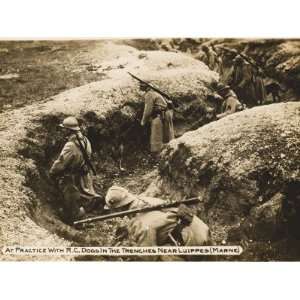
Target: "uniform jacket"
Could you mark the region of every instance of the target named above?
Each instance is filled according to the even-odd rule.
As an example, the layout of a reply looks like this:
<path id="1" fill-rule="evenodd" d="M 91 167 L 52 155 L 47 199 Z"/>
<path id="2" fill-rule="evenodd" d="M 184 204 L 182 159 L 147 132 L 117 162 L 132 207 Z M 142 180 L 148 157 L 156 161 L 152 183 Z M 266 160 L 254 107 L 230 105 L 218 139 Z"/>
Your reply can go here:
<path id="1" fill-rule="evenodd" d="M 211 49 L 209 49 L 208 53 L 205 53 L 202 60 L 209 68 L 210 69 L 214 71 L 219 72 L 221 71 L 221 66 L 222 64 L 215 51 Z"/>
<path id="2" fill-rule="evenodd" d="M 249 107 L 251 107 L 257 104 L 255 89 L 255 85 L 253 79 L 253 73 L 252 66 L 248 63 L 244 63 L 243 65 L 239 65 L 234 67 L 234 73 L 232 85 L 234 90 L 237 94 L 238 98 Z"/>
<path id="3" fill-rule="evenodd" d="M 257 75 L 254 80 L 255 80 L 255 86 L 256 100 L 257 98 L 258 102 L 263 103 L 265 102 L 267 97 L 266 92 L 266 91 L 263 79 L 261 76 Z"/>
<path id="4" fill-rule="evenodd" d="M 131 220 L 128 227 L 129 235 L 138 246 L 160 246 L 169 244 L 168 234 L 174 229 L 178 221 L 177 212 L 178 208 L 169 208 L 162 211 L 155 211 L 139 214 Z M 196 216 L 194 216 L 191 224 L 183 229 L 182 234 L 185 246 L 197 246 L 204 245 L 209 239 L 209 230 L 207 225 Z M 164 200 L 157 198 L 138 196 L 131 204 L 130 209 L 143 207 L 151 205 L 156 205 L 164 203 Z"/>
<path id="5" fill-rule="evenodd" d="M 144 125 L 148 122 L 151 122 L 151 127 L 150 146 L 152 152 L 160 152 L 161 149 L 164 143 L 167 143 L 174 138 L 173 115 L 172 110 L 169 110 L 166 100 L 158 93 L 152 90 L 146 93 L 144 97 L 145 105 L 142 119 L 141 124 Z"/>
<path id="6" fill-rule="evenodd" d="M 141 123 L 144 125 L 148 122 L 152 120 L 153 114 L 156 112 L 162 111 L 166 111 L 167 109 L 167 103 L 165 99 L 158 93 L 152 90 L 151 90 L 146 93 L 145 92 L 144 99 L 145 105 L 142 119 Z"/>
<path id="7" fill-rule="evenodd" d="M 77 187 L 80 192 L 81 197 L 89 199 L 98 196 L 95 191 L 93 186 L 93 182 L 91 172 L 88 168 L 88 173 L 81 173 L 82 168 L 85 164 L 85 161 L 80 149 L 75 135 L 71 135 L 67 142 L 64 146 L 57 160 L 53 164 L 50 170 L 50 174 L 63 177 L 68 180 L 63 180 L 62 183 L 64 185 L 71 183 Z M 88 156 L 91 157 L 92 151 L 91 145 L 88 139 L 79 132 L 78 135 L 82 144 L 86 150 Z"/>
<path id="8" fill-rule="evenodd" d="M 222 81 L 225 85 L 229 85 L 231 84 L 233 79 L 234 67 L 230 65 L 231 66 L 223 66 L 220 73 L 220 81 Z"/>

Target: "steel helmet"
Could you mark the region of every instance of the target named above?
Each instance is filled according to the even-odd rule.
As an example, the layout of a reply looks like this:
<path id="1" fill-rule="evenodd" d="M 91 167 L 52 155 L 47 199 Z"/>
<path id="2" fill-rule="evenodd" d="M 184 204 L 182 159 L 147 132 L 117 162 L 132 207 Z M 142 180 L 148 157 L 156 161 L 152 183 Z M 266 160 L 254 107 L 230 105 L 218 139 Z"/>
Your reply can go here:
<path id="1" fill-rule="evenodd" d="M 134 197 L 129 193 L 127 189 L 117 186 L 111 186 L 107 192 L 105 199 L 105 204 L 106 202 L 105 208 L 108 209 L 112 209 L 110 208 L 116 209 L 114 208 L 119 208 L 126 205 L 130 203 L 134 200 Z"/>
<path id="2" fill-rule="evenodd" d="M 237 55 L 234 60 L 234 63 L 237 64 L 241 64 L 245 63 L 245 62 L 242 56 L 238 55 Z"/>
<path id="3" fill-rule="evenodd" d="M 230 90 L 230 86 L 228 85 L 222 84 L 224 83 L 219 82 L 216 87 L 217 92 L 222 92 Z"/>
<path id="4" fill-rule="evenodd" d="M 78 131 L 80 131 L 80 129 L 77 119 L 75 117 L 69 116 L 71 117 L 68 117 L 64 119 L 62 124 L 60 124 L 60 127 L 67 128 L 71 130 Z"/>

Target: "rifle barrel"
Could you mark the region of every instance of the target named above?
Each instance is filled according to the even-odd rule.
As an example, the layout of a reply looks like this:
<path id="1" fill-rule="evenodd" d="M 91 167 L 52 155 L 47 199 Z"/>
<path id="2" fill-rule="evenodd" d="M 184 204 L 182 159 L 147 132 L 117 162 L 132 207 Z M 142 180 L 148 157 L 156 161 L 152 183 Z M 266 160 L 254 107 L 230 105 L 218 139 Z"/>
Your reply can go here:
<path id="1" fill-rule="evenodd" d="M 218 47 L 221 49 L 225 51 L 229 52 L 233 54 L 239 55 L 246 61 L 258 70 L 262 70 L 266 75 L 266 73 L 263 67 L 257 63 L 257 61 L 252 58 L 251 58 L 252 60 L 247 56 L 240 52 L 239 51 L 224 47 Z"/>
<path id="2" fill-rule="evenodd" d="M 147 82 L 141 79 L 129 72 L 128 73 L 131 77 L 144 84 L 151 88 L 151 89 L 155 91 L 161 95 L 169 100 L 171 100 L 171 97 L 167 94 L 154 86 Z"/>
<path id="3" fill-rule="evenodd" d="M 173 207 L 174 207 L 181 204 L 189 204 L 196 203 L 200 201 L 199 197 L 195 197 L 187 199 L 180 201 L 174 201 L 172 202 L 166 201 L 166 203 L 161 204 L 153 206 L 149 206 L 141 208 L 132 209 L 124 211 L 118 212 L 113 213 L 100 216 L 93 217 L 80 220 L 74 222 L 73 225 L 77 225 L 85 223 L 90 223 L 98 221 L 102 221 L 113 218 L 127 216 L 132 215 L 137 213 L 146 212 L 162 209 Z"/>

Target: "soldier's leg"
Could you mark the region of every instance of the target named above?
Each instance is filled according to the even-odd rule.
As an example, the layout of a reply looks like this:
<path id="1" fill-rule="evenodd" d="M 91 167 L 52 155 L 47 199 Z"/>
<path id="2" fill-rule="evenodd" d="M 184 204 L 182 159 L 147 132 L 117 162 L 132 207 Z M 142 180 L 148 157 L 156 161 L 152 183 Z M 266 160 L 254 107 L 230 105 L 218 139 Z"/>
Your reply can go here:
<path id="1" fill-rule="evenodd" d="M 160 117 L 157 117 L 153 119 L 151 123 L 151 127 L 150 146 L 150 151 L 154 153 L 158 153 L 161 151 L 163 144 L 163 125 L 161 120 Z"/>
<path id="2" fill-rule="evenodd" d="M 163 123 L 163 131 L 164 129 L 163 136 L 163 142 L 166 143 L 167 143 L 173 139 L 174 139 L 175 135 L 174 133 L 173 118 L 173 112 L 172 110 L 168 110 L 165 114 L 165 119 Z"/>
<path id="3" fill-rule="evenodd" d="M 80 198 L 80 193 L 78 189 L 73 185 L 69 184 L 64 187 L 63 192 L 63 197 L 64 201 L 63 206 L 64 210 L 65 222 L 69 224 L 72 224 L 78 217 L 79 219 L 80 212 L 80 208 L 79 204 Z"/>

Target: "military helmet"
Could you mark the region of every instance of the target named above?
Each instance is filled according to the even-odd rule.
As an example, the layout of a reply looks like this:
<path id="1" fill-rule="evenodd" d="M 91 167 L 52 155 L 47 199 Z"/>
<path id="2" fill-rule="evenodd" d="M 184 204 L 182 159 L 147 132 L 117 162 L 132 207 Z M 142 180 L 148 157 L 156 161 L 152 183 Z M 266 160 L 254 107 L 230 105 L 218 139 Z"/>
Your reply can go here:
<path id="1" fill-rule="evenodd" d="M 81 130 L 80 129 L 77 119 L 74 117 L 71 116 L 66 118 L 62 121 L 64 122 L 60 124 L 60 127 L 67 128 L 71 130 L 77 131 Z"/>
<path id="2" fill-rule="evenodd" d="M 139 82 L 139 85 L 140 89 L 149 89 L 149 87 L 146 83 L 142 82 Z"/>
<path id="3" fill-rule="evenodd" d="M 114 209 L 119 208 L 128 204 L 132 202 L 134 199 L 130 193 L 129 194 L 128 190 L 119 186 L 111 186 L 107 192 L 105 199 L 105 203 L 106 203 L 105 207 L 106 209 L 110 209 L 112 208 Z"/>
<path id="4" fill-rule="evenodd" d="M 219 94 L 219 92 L 223 92 L 229 90 L 230 90 L 230 86 L 228 85 L 222 84 L 224 83 L 219 82 L 216 87 L 216 90 Z"/>
<path id="5" fill-rule="evenodd" d="M 244 60 L 242 56 L 241 55 L 237 55 L 234 60 L 234 63 L 237 64 L 243 64 L 244 62 Z"/>
<path id="6" fill-rule="evenodd" d="M 202 45 L 202 48 L 201 46 L 202 51 L 207 52 L 209 49 L 208 45 Z"/>

